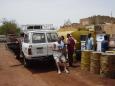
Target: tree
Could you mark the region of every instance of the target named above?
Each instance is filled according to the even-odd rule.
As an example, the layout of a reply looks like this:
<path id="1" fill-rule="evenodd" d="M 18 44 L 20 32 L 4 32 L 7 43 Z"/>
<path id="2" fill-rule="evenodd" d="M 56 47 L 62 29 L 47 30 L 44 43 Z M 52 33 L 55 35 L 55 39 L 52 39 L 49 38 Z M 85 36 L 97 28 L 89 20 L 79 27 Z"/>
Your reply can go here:
<path id="1" fill-rule="evenodd" d="M 1 35 L 14 34 L 19 35 L 20 31 L 20 29 L 14 21 L 6 21 L 6 20 L 1 23 L 3 23 L 0 27 L 0 33 Z"/>

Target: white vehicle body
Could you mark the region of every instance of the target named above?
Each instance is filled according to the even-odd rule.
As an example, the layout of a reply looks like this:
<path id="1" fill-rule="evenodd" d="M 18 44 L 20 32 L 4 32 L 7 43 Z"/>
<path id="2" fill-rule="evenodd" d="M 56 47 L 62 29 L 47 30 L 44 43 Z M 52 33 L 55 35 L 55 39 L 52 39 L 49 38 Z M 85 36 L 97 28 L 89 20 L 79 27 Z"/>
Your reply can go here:
<path id="1" fill-rule="evenodd" d="M 30 60 L 41 59 L 45 57 L 47 57 L 53 55 L 53 50 L 52 52 L 53 45 L 56 41 L 58 37 L 57 34 L 56 30 L 45 30 L 42 29 L 38 30 L 26 31 L 24 38 L 22 42 L 22 51 L 25 58 L 25 59 Z"/>

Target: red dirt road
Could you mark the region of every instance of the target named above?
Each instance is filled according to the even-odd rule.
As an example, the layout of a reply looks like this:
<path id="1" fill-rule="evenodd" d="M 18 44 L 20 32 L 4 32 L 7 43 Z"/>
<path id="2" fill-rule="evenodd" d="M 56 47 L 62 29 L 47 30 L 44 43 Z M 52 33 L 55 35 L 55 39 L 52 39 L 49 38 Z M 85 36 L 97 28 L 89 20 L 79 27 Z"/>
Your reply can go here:
<path id="1" fill-rule="evenodd" d="M 5 48 L 4 44 L 0 44 L 0 86 L 115 86 L 115 79 L 112 79 L 102 78 L 98 75 L 94 75 L 89 73 L 90 72 L 85 73 L 80 70 L 80 67 L 73 68 L 69 68 L 70 70 L 70 74 L 67 74 L 63 72 L 61 75 L 58 75 L 55 68 L 50 65 L 46 66 L 43 66 L 36 64 L 29 68 L 25 68 L 21 62 L 19 60 L 15 59 L 15 57 L 9 50 Z"/>

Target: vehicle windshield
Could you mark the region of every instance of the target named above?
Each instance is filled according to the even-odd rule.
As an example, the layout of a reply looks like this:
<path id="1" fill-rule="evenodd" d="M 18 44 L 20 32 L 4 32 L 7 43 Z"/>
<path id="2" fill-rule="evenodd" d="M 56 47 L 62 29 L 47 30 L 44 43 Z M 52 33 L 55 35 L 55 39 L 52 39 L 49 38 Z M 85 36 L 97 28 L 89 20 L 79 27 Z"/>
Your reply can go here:
<path id="1" fill-rule="evenodd" d="M 43 33 L 33 33 L 32 39 L 32 43 L 45 43 L 46 42 L 45 38 L 45 34 Z"/>
<path id="2" fill-rule="evenodd" d="M 47 38 L 48 42 L 56 42 L 58 38 L 57 34 L 55 33 L 47 33 Z"/>

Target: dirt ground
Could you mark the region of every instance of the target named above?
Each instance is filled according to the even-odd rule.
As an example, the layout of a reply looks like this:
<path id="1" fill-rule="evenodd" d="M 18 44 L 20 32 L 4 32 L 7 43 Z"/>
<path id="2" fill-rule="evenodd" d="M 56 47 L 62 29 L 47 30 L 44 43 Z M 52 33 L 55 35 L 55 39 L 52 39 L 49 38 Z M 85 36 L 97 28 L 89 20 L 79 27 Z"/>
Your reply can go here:
<path id="1" fill-rule="evenodd" d="M 70 74 L 68 74 L 64 73 L 64 72 L 60 75 L 57 74 L 55 66 L 50 65 L 48 64 L 42 65 L 37 63 L 32 65 L 33 66 L 29 68 L 25 68 L 21 62 L 22 61 L 20 61 L 16 59 L 14 54 L 6 48 L 4 44 L 0 44 L 0 86 L 115 86 L 115 79 L 113 79 L 103 78 L 98 75 L 95 75 L 88 72 L 84 72 L 80 70 L 80 67 L 78 63 L 77 66 L 78 67 L 72 68 L 70 66 L 69 71 L 70 69 Z"/>

